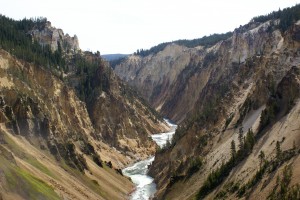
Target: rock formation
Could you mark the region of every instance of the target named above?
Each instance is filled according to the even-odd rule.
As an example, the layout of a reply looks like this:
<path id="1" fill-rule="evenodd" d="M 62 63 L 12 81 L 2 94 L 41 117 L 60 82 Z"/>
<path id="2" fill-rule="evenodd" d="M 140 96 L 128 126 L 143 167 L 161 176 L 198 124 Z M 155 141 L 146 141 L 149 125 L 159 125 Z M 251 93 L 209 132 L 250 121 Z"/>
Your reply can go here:
<path id="1" fill-rule="evenodd" d="M 49 65 L 44 67 L 38 63 L 31 63 L 19 58 L 17 53 L 5 46 L 10 53 L 1 48 L 0 53 L 0 197 L 4 199 L 124 199 L 133 188 L 132 184 L 127 178 L 123 176 L 120 169 L 133 162 L 147 157 L 155 152 L 156 145 L 150 138 L 150 134 L 167 130 L 167 126 L 159 115 L 154 111 L 129 87 L 120 80 L 103 60 L 96 54 L 80 51 L 76 37 L 72 38 L 63 34 L 62 30 L 51 27 L 50 22 L 33 25 L 38 28 L 24 32 L 14 30 L 16 35 L 22 37 L 25 46 L 33 43 L 27 41 L 27 34 L 31 33 L 33 41 L 37 41 L 42 45 L 50 45 L 54 54 L 65 62 L 66 69 Z M 15 23 L 11 20 L 1 17 L 9 23 Z M 26 46 L 25 52 L 30 50 L 31 46 Z M 62 51 L 57 54 L 60 47 Z M 81 72 L 80 66 L 84 68 Z M 46 51 L 50 55 L 51 51 Z M 80 62 L 84 64 L 79 66 Z M 94 70 L 92 74 L 90 70 Z"/>
<path id="2" fill-rule="evenodd" d="M 141 92 L 146 99 L 158 110 L 163 114 L 178 122 L 179 126 L 171 144 L 157 153 L 155 160 L 150 169 L 150 175 L 154 176 L 158 187 L 156 199 L 237 199 L 241 198 L 260 199 L 272 198 L 279 199 L 299 192 L 298 170 L 299 160 L 299 119 L 297 115 L 299 108 L 299 42 L 299 22 L 295 21 L 287 28 L 283 30 L 279 19 L 274 18 L 266 21 L 253 21 L 246 25 L 234 30 L 232 37 L 210 46 L 201 46 L 190 48 L 173 44 L 158 53 L 144 57 L 133 55 L 115 67 L 115 71 L 124 80 Z M 290 174 L 284 190 L 281 195 L 276 178 L 280 180 Z"/>
<path id="3" fill-rule="evenodd" d="M 50 45 L 50 46 L 53 52 L 54 51 L 58 50 L 58 46 L 64 50 L 66 52 L 76 53 L 76 52 L 80 50 L 79 43 L 79 41 L 76 35 L 72 37 L 67 34 L 65 35 L 62 29 L 58 29 L 52 26 L 50 21 L 45 21 L 47 22 L 43 23 L 42 27 L 36 27 L 35 29 L 28 31 L 28 34 L 32 35 L 32 37 L 36 39 L 41 45 Z"/>

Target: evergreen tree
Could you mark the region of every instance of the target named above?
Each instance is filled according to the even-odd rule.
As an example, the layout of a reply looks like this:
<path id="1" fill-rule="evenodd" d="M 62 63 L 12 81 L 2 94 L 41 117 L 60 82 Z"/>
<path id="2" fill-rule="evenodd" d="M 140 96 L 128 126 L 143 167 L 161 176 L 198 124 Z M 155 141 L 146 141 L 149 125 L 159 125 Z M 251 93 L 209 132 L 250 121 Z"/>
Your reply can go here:
<path id="1" fill-rule="evenodd" d="M 238 134 L 239 146 L 239 150 L 241 150 L 242 151 L 244 147 L 244 139 L 243 132 L 243 128 L 242 126 L 239 130 L 239 134 L 238 132 L 239 136 Z"/>
<path id="2" fill-rule="evenodd" d="M 260 163 L 260 169 L 265 161 L 265 155 L 264 151 L 260 151 L 260 153 L 258 157 L 259 157 Z"/>
<path id="3" fill-rule="evenodd" d="M 46 18 L 29 19 L 25 19 L 18 21 L 13 20 L 2 15 L 0 15 L 0 47 L 18 58 L 35 64 L 41 66 L 58 67 L 56 66 L 64 67 L 65 61 L 63 57 L 61 52 L 52 52 L 49 45 L 41 45 L 36 41 L 28 33 L 28 31 L 38 28 L 36 29 L 42 30 L 44 27 L 47 20 Z"/>
<path id="4" fill-rule="evenodd" d="M 231 157 L 234 162 L 236 158 L 236 149 L 235 142 L 236 141 L 232 140 L 231 145 Z"/>
<path id="5" fill-rule="evenodd" d="M 246 136 L 244 143 L 244 150 L 246 154 L 249 154 L 251 151 L 255 143 L 255 140 L 253 132 L 251 129 L 249 129 Z"/>
<path id="6" fill-rule="evenodd" d="M 281 148 L 280 143 L 278 140 L 276 143 L 276 149 L 275 147 L 276 153 L 276 159 L 280 161 L 281 159 L 282 152 Z"/>

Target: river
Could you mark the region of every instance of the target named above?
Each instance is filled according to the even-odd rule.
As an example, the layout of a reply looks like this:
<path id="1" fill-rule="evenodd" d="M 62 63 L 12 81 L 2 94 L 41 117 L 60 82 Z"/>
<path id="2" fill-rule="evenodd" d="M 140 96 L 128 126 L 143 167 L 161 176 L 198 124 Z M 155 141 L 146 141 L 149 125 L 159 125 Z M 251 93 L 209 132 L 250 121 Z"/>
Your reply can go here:
<path id="1" fill-rule="evenodd" d="M 156 185 L 153 178 L 147 175 L 148 169 L 148 165 L 150 165 L 154 160 L 154 156 L 151 156 L 151 157 L 145 160 L 140 161 L 122 170 L 123 174 L 131 178 L 131 179 L 136 186 L 136 188 L 134 192 L 130 195 L 130 199 L 133 200 L 147 200 L 151 198 L 155 194 L 156 190 Z M 170 120 L 165 119 L 166 122 L 171 128 L 170 132 L 155 134 L 151 136 L 154 141 L 161 147 L 162 147 L 166 144 L 167 140 L 171 140 L 174 134 L 177 127 L 178 126 L 174 124 L 169 121 Z"/>

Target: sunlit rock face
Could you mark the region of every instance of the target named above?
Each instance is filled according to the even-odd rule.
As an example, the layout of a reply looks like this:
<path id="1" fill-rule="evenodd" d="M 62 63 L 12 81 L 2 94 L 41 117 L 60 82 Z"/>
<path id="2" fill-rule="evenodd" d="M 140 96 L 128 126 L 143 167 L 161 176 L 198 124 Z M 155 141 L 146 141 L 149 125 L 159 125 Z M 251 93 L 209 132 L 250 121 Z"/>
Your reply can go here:
<path id="1" fill-rule="evenodd" d="M 152 54 L 146 57 L 132 55 L 115 67 L 115 71 L 118 76 L 139 91 L 145 99 L 149 101 L 151 105 L 166 116 L 177 122 L 184 120 L 188 113 L 194 109 L 201 93 L 210 80 L 219 78 L 224 73 L 229 73 L 230 65 L 235 63 L 239 64 L 244 63 L 246 59 L 266 53 L 271 54 L 272 52 L 276 53 L 278 48 L 282 48 L 283 37 L 278 29 L 270 33 L 270 28 L 279 22 L 275 20 L 264 23 L 252 23 L 235 30 L 232 37 L 225 41 L 221 41 L 212 46 L 206 47 L 200 46 L 193 48 L 189 48 L 175 44 L 171 44 L 167 46 L 161 51 L 156 54 Z"/>
<path id="2" fill-rule="evenodd" d="M 237 146 L 239 129 L 245 133 L 251 128 L 258 139 L 254 149 L 236 169 L 222 182 L 221 186 L 211 192 L 206 198 L 213 199 L 221 190 L 225 191 L 227 186 L 232 183 L 246 184 L 255 174 L 259 166 L 258 152 L 263 151 L 268 155 L 268 160 L 275 156 L 275 150 L 276 141 L 280 142 L 281 148 L 287 151 L 295 146 L 299 149 L 299 132 L 296 127 L 299 126 L 299 118 L 296 113 L 299 112 L 299 67 L 300 63 L 299 54 L 299 22 L 296 22 L 285 31 L 278 29 L 279 20 L 272 20 L 262 23 L 252 22 L 235 30 L 230 38 L 209 47 L 186 48 L 175 45 L 170 45 L 158 53 L 144 57 L 133 55 L 115 67 L 115 72 L 124 80 L 139 90 L 148 101 L 158 110 L 166 116 L 179 123 L 179 127 L 170 148 L 157 153 L 156 158 L 150 169 L 150 173 L 155 179 L 158 189 L 156 195 L 158 199 L 194 199 L 210 172 L 216 170 L 230 159 L 230 145 L 233 140 Z M 276 184 L 276 180 L 267 175 L 271 183 L 267 187 L 263 181 L 259 182 L 260 187 L 255 188 L 249 193 L 250 199 L 260 198 L 265 199 Z M 202 162 L 197 172 L 193 172 L 196 158 L 201 158 Z M 294 166 L 299 165 L 299 156 L 295 154 L 295 161 L 286 161 Z M 225 197 L 233 199 L 238 198 L 235 193 L 229 194 Z M 280 171 L 284 168 L 283 164 L 275 174 L 281 176 Z M 294 167 L 293 172 L 298 175 L 298 169 Z M 296 175 L 291 179 L 297 182 Z"/>
<path id="3" fill-rule="evenodd" d="M 46 23 L 45 21 L 43 26 L 36 29 L 30 30 L 29 32 L 40 44 L 45 45 L 50 45 L 50 46 L 53 52 L 54 51 L 58 50 L 58 48 L 59 44 L 61 48 L 66 52 L 76 52 L 80 49 L 79 45 L 79 41 L 76 35 L 75 34 L 72 38 L 69 34 L 64 34 L 64 33 L 62 29 L 58 29 L 52 26 L 51 27 L 51 22 L 47 21 Z"/>

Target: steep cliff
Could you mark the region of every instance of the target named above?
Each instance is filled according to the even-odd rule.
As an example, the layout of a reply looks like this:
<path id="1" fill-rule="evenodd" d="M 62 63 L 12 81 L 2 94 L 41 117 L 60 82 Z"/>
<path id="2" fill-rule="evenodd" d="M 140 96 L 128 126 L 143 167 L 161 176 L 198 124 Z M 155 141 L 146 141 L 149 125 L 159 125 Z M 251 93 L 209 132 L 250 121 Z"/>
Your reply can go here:
<path id="1" fill-rule="evenodd" d="M 153 110 L 145 102 L 138 94 L 129 87 L 121 82 L 108 65 L 101 61 L 102 63 L 88 79 L 82 78 L 84 79 L 76 82 L 74 86 L 76 88 L 83 84 L 88 84 L 91 89 L 91 93 L 86 96 L 85 100 L 92 123 L 96 133 L 94 138 L 102 140 L 124 154 L 136 160 L 143 159 L 154 153 L 156 148 L 155 143 L 149 138 L 150 134 L 164 131 L 168 129 L 167 125 L 162 122 L 162 118 Z M 116 163 L 120 162 L 120 158 L 113 159 Z M 71 76 L 66 78 L 75 79 Z"/>
<path id="2" fill-rule="evenodd" d="M 0 16 L 2 25 L 0 29 L 1 45 L 6 50 L 0 49 L 0 181 L 0 199 L 123 199 L 133 190 L 133 185 L 127 178 L 122 176 L 121 168 L 129 164 L 153 154 L 156 148 L 155 143 L 149 138 L 150 134 L 167 130 L 167 126 L 156 112 L 152 110 L 136 93 L 119 79 L 97 53 L 81 52 L 78 48 L 78 42 L 74 41 L 68 42 L 70 36 L 64 36 L 63 32 L 50 26 L 49 22 L 43 20 L 35 21 L 28 20 L 16 21 Z M 59 46 L 67 42 L 68 46 Z M 63 68 L 57 64 L 64 64 Z M 20 39 L 15 42 L 14 38 Z M 50 50 L 46 46 L 51 46 Z"/>
<path id="3" fill-rule="evenodd" d="M 274 13 L 266 17 L 256 18 L 248 24 L 235 30 L 230 38 L 209 46 L 200 46 L 196 48 L 191 48 L 175 45 L 170 45 L 160 52 L 146 57 L 132 56 L 116 67 L 114 71 L 140 91 L 146 90 L 151 93 L 143 96 L 163 114 L 180 123 L 173 140 L 171 144 L 158 152 L 154 162 L 150 169 L 150 174 L 155 177 L 158 188 L 156 199 L 236 199 L 240 198 L 261 199 L 271 198 L 276 199 L 299 197 L 299 179 L 297 181 L 299 160 L 299 118 L 298 114 L 299 102 L 299 36 L 299 14 L 299 6 Z M 173 55 L 167 53 L 175 50 L 182 49 L 180 53 Z M 279 181 L 286 180 L 281 186 L 276 180 L 277 175 Z M 175 78 L 169 78 L 170 74 L 175 74 Z M 187 59 L 183 61 L 177 58 L 183 57 Z M 164 80 L 164 73 L 168 74 Z"/>
<path id="4" fill-rule="evenodd" d="M 78 99 L 74 91 L 49 72 L 41 68 L 16 59 L 1 49 L 0 53 L 1 87 L 1 126 L 0 163 L 1 171 L 1 198 L 6 199 L 28 199 L 35 198 L 58 199 L 63 198 L 82 199 L 89 198 L 93 199 L 112 198 L 123 199 L 132 187 L 128 180 L 107 167 L 103 168 L 105 155 L 110 157 L 110 153 L 102 152 L 104 148 L 110 149 L 102 141 L 95 141 L 92 136 L 95 132 L 87 111 L 85 104 Z"/>
<path id="5" fill-rule="evenodd" d="M 208 46 L 199 46 L 192 48 L 181 46 L 175 42 L 166 45 L 164 49 L 155 54 L 151 54 L 145 57 L 138 55 L 131 55 L 119 64 L 114 66 L 114 70 L 119 77 L 140 92 L 143 97 L 159 112 L 177 122 L 181 122 L 194 107 L 200 92 L 207 81 L 208 74 L 202 74 L 203 77 L 197 80 L 194 74 L 201 63 L 197 63 L 201 60 L 206 68 L 209 60 L 215 57 Z M 187 87 L 188 81 L 200 81 L 199 86 L 193 83 L 189 85 L 189 91 L 184 91 Z M 209 38 L 206 40 L 214 40 Z M 182 99 L 180 95 L 184 95 Z"/>
<path id="6" fill-rule="evenodd" d="M 299 34 L 297 30 L 299 25 L 295 24 L 286 32 L 281 32 L 273 27 L 276 21 L 270 21 L 260 24 L 250 24 L 247 28 L 243 27 L 235 31 L 233 37 L 208 49 L 209 53 L 194 63 L 203 63 L 197 65 L 182 92 L 178 96 L 185 96 L 192 93 L 195 89 L 201 87 L 194 94 L 198 98 L 188 119 L 179 127 L 172 145 L 165 152 L 157 154 L 156 159 L 151 169 L 151 174 L 156 176 L 156 180 L 160 189 L 158 193 L 158 198 L 189 199 L 195 196 L 199 199 L 206 198 L 240 198 L 245 196 L 251 199 L 259 198 L 266 199 L 272 192 L 273 188 L 277 187 L 273 176 L 281 175 L 281 171 L 285 165 L 289 165 L 294 175 L 290 177 L 291 183 L 290 187 L 298 182 L 296 178 L 298 173 L 297 169 L 299 140 L 299 129 L 298 116 L 292 113 L 297 113 L 299 88 L 297 70 L 292 66 L 299 66 L 299 42 L 294 36 Z M 279 159 L 275 152 L 279 145 L 284 153 Z M 259 156 L 260 152 L 264 152 L 265 157 L 260 166 Z M 203 64 L 207 55 L 212 55 L 207 66 Z M 189 100 L 182 98 L 172 105 Z M 177 187 L 182 188 L 183 193 L 178 193 Z M 179 81 L 177 87 L 183 82 Z M 291 83 L 288 87 L 287 82 Z"/>
<path id="7" fill-rule="evenodd" d="M 52 51 L 55 51 L 59 49 L 57 48 L 61 48 L 66 52 L 70 53 L 68 52 L 74 53 L 80 50 L 79 43 L 79 41 L 76 35 L 72 37 L 67 34 L 65 35 L 62 29 L 58 29 L 52 26 L 50 22 L 45 19 L 42 19 L 39 25 L 34 26 L 32 29 L 28 31 L 28 35 L 29 34 L 42 45 L 50 45 Z"/>
<path id="8" fill-rule="evenodd" d="M 141 93 L 144 98 L 148 100 L 153 107 L 160 111 L 165 115 L 176 121 L 184 118 L 184 116 L 188 110 L 183 113 L 179 111 L 177 107 L 171 107 L 178 116 L 177 117 L 170 115 L 162 110 L 164 105 L 171 99 L 170 91 L 172 86 L 173 86 L 181 73 L 189 64 L 192 58 L 198 50 L 196 49 L 190 49 L 186 47 L 180 46 L 176 44 L 171 44 L 166 46 L 164 50 L 154 55 L 150 55 L 146 57 L 142 57 L 137 55 L 132 55 L 128 57 L 125 61 L 115 67 L 115 71 L 117 75 L 119 75 L 121 79 L 127 82 Z M 190 109 L 191 106 L 186 108 Z"/>

